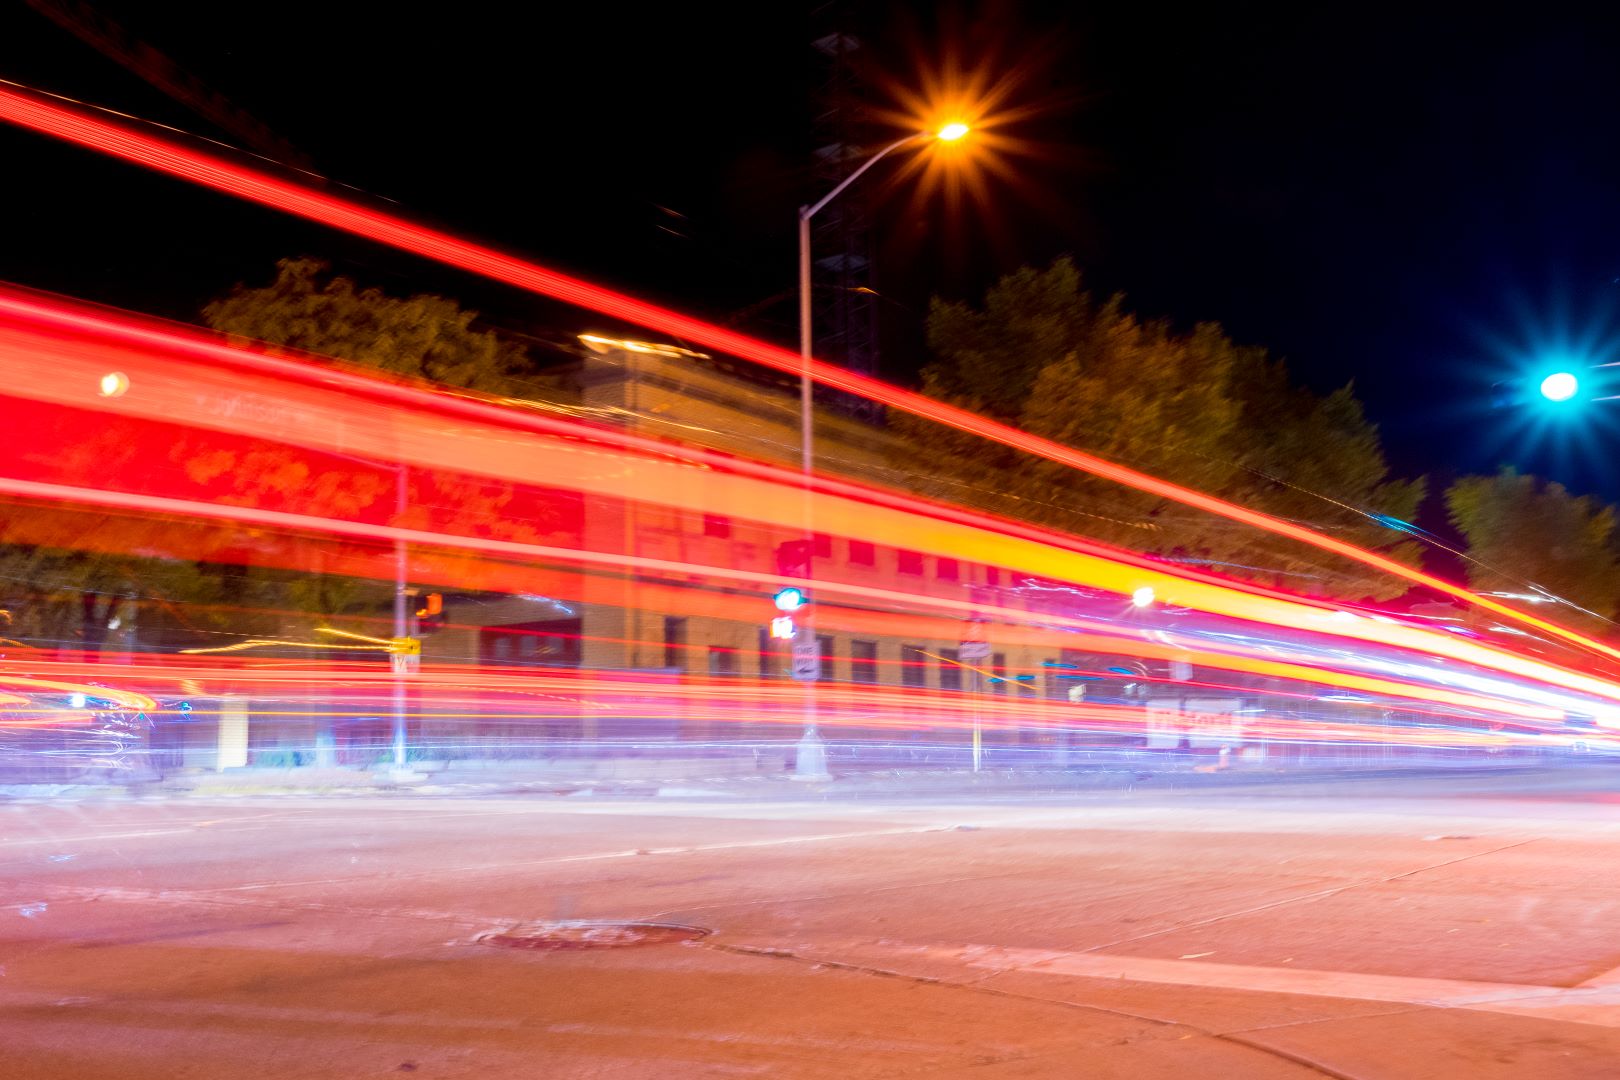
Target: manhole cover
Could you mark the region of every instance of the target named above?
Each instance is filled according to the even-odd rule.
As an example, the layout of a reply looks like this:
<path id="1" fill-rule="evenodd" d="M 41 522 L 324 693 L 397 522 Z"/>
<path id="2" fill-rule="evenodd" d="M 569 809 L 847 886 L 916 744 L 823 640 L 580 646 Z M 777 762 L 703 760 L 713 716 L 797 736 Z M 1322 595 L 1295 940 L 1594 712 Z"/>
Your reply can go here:
<path id="1" fill-rule="evenodd" d="M 621 948 L 674 943 L 701 939 L 710 933 L 709 929 L 693 926 L 659 923 L 566 921 L 526 924 L 503 930 L 490 931 L 475 937 L 477 943 L 508 948 L 538 950 L 567 950 Z"/>

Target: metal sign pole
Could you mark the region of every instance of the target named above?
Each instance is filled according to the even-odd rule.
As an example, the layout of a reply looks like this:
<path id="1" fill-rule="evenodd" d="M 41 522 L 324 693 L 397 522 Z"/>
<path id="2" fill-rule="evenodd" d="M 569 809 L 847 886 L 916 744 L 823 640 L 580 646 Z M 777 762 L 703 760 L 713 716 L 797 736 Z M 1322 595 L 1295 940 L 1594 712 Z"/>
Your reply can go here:
<path id="1" fill-rule="evenodd" d="M 973 744 L 972 751 L 973 769 L 975 773 L 981 771 L 982 761 L 981 704 L 980 698 L 981 690 L 981 675 L 977 668 L 973 670 L 973 692 L 974 696 L 973 713 Z"/>
<path id="2" fill-rule="evenodd" d="M 988 640 L 988 625 L 982 617 L 976 616 L 970 618 L 964 629 L 958 655 L 961 661 L 983 661 L 990 658 L 991 652 Z M 983 671 L 978 667 L 964 664 L 972 673 L 972 691 L 974 698 L 972 708 L 972 759 L 973 771 L 977 773 L 982 770 L 982 704 L 981 700 Z"/>

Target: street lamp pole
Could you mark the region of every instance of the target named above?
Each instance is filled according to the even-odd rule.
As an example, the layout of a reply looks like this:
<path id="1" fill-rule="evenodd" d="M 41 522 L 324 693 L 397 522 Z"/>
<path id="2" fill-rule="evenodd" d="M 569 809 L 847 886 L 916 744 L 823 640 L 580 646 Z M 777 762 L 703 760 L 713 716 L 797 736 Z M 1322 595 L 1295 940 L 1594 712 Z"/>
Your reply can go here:
<path id="1" fill-rule="evenodd" d="M 801 462 L 804 479 L 804 517 L 808 556 L 804 569 L 807 578 L 813 573 L 813 529 L 809 483 L 813 467 L 814 450 L 813 417 L 811 267 L 811 221 L 815 215 L 884 157 L 911 144 L 933 138 L 953 142 L 969 132 L 966 125 L 954 122 L 935 132 L 919 132 L 896 140 L 875 153 L 817 202 L 799 207 L 798 215 L 799 265 L 799 307 L 801 374 L 800 384 Z M 795 780 L 830 780 L 826 764 L 826 751 L 817 729 L 814 681 L 807 679 L 805 689 L 805 729 L 796 754 Z M 797 633 L 807 634 L 815 641 L 813 615 L 808 615 Z"/>
<path id="2" fill-rule="evenodd" d="M 810 372 L 812 359 L 811 250 L 811 221 L 814 216 L 879 161 L 891 153 L 912 143 L 936 136 L 928 132 L 921 132 L 897 140 L 878 151 L 816 203 L 799 207 L 798 215 L 799 263 L 799 309 L 801 368 L 801 458 L 803 474 L 808 478 L 813 466 L 812 381 Z"/>
<path id="3" fill-rule="evenodd" d="M 806 556 L 803 572 L 808 578 L 813 572 L 814 546 L 809 483 L 813 465 L 813 382 L 810 374 L 812 354 L 811 278 L 811 216 L 828 201 L 824 198 L 820 204 L 800 207 L 798 222 L 799 244 L 799 306 L 801 369 L 800 391 L 801 463 L 805 483 L 803 491 Z M 806 680 L 803 685 L 805 729 L 796 748 L 794 778 L 803 781 L 824 781 L 831 778 L 827 768 L 825 745 L 818 733 L 814 681 Z M 819 642 L 815 635 L 813 615 L 808 612 L 796 633 L 808 635 L 819 657 Z"/>

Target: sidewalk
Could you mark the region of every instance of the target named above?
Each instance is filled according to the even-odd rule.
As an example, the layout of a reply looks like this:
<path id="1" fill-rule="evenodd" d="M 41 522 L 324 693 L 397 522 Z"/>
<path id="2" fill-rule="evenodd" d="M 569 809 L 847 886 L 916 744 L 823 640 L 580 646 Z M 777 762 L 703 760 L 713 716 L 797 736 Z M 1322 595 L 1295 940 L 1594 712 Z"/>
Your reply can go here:
<path id="1" fill-rule="evenodd" d="M 1325 784 L 1379 783 L 1406 777 L 1454 777 L 1462 784 L 1472 777 L 1538 772 L 1526 766 L 1480 763 L 1471 769 L 1438 768 L 1418 761 L 1405 766 L 1355 767 L 1325 763 L 1281 769 L 1249 764 L 1214 770 L 1197 758 L 1094 760 L 1063 767 L 1048 765 L 983 769 L 937 767 L 833 769 L 832 780 L 797 783 L 788 755 L 770 757 L 549 759 L 526 761 L 464 760 L 413 763 L 405 769 L 290 767 L 179 771 L 106 783 L 0 785 L 0 797 L 67 800 L 114 796 L 227 797 L 273 795 L 352 796 L 356 795 L 443 796 L 522 795 L 565 797 L 648 797 L 769 800 L 868 798 L 993 797 L 1037 794 L 1216 791 L 1248 788 L 1277 790 L 1297 784 L 1313 790 Z"/>

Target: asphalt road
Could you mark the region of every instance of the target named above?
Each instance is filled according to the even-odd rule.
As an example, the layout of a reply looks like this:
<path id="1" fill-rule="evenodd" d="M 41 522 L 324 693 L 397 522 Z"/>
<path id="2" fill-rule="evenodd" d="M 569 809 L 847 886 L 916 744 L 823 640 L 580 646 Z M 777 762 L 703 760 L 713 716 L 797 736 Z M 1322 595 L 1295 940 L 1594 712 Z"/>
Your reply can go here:
<path id="1" fill-rule="evenodd" d="M 0 802 L 0 1075 L 7 1078 L 556 1077 L 874 1077 L 1615 1078 L 1620 1070 L 1620 770 L 1587 770 L 1077 794 L 823 800 L 386 797 L 130 798 Z M 568 920 L 666 921 L 711 931 L 694 942 L 561 950 L 495 948 L 478 935 Z"/>

